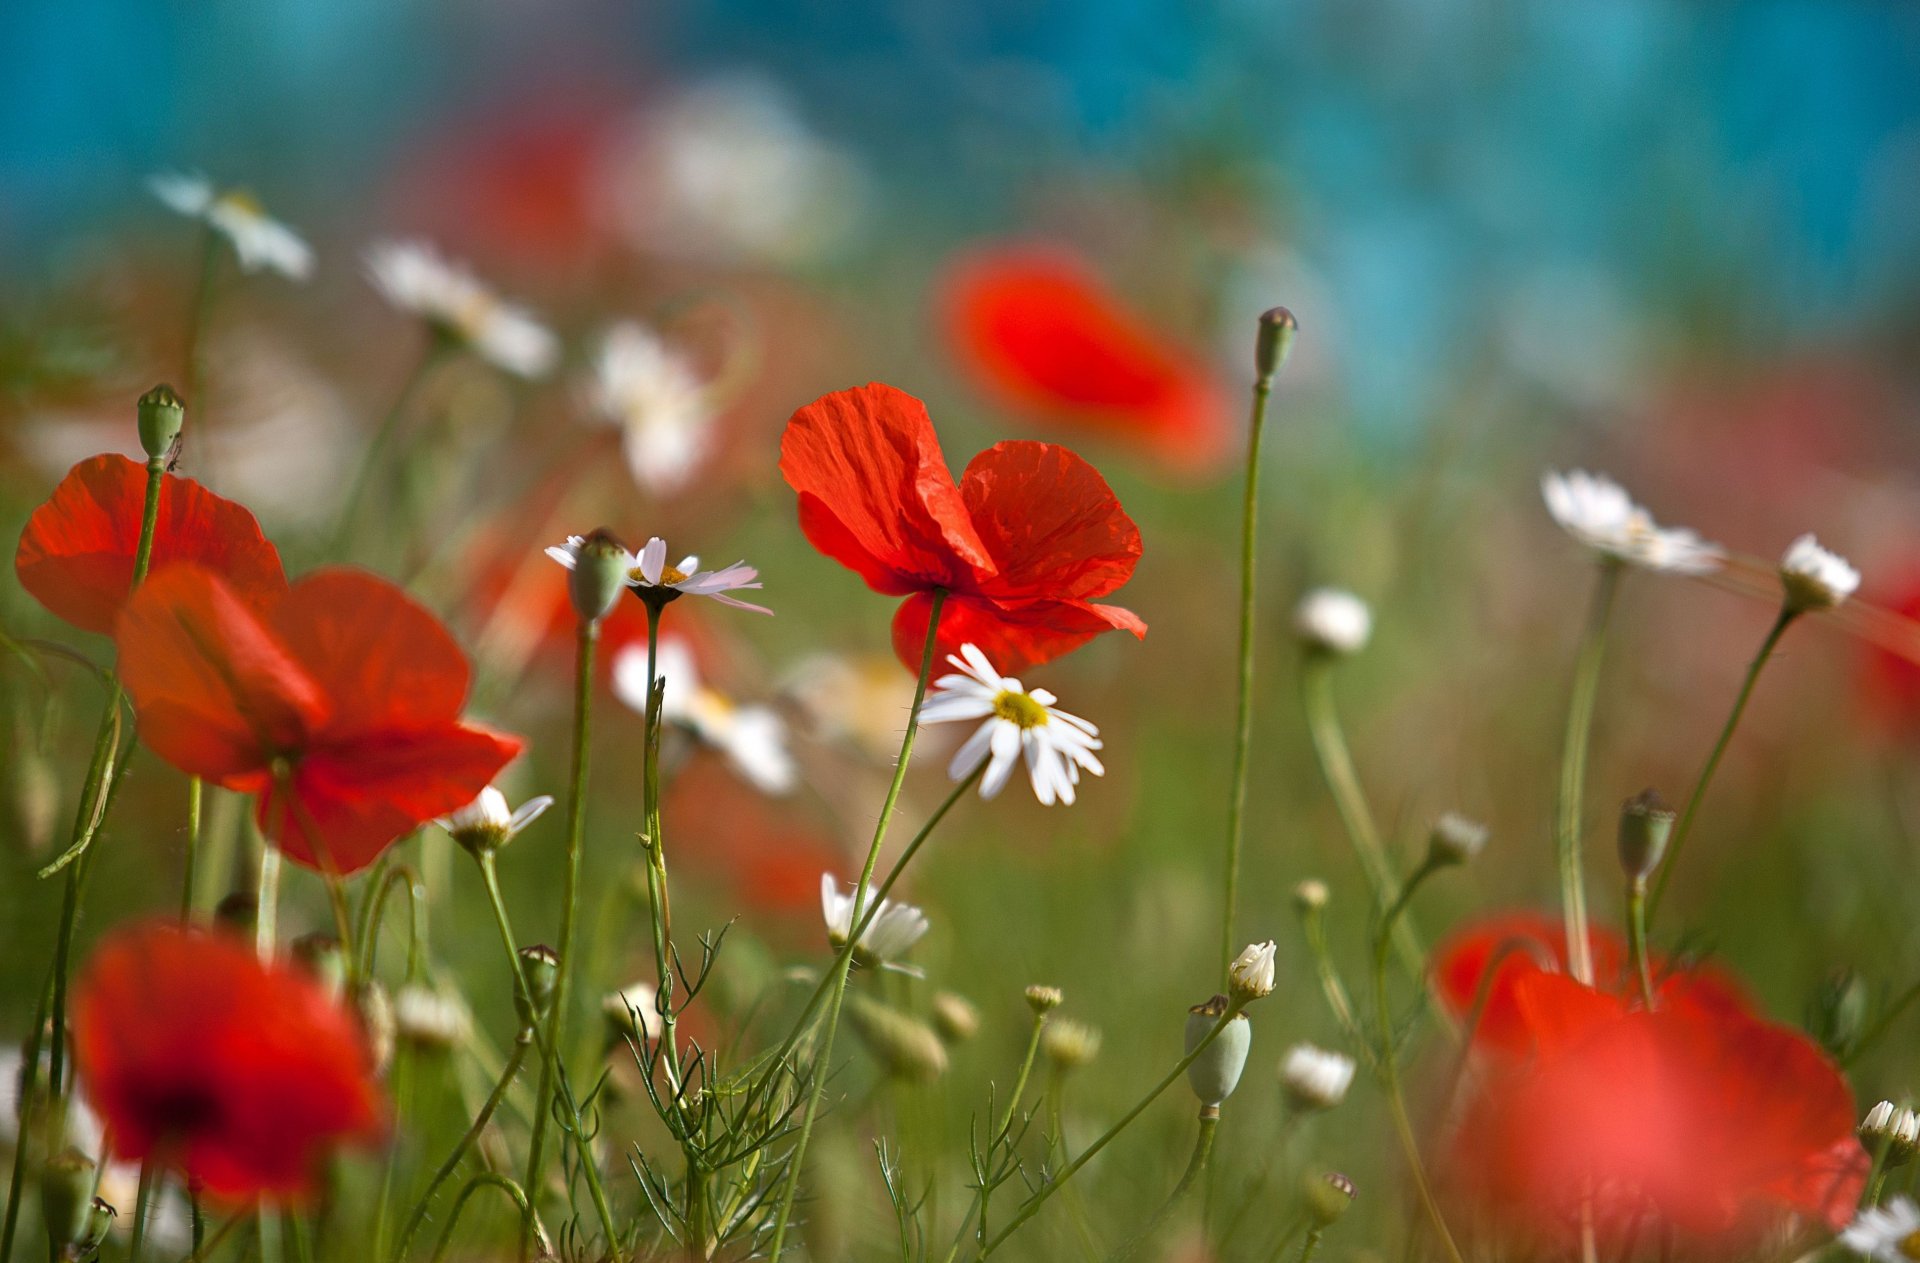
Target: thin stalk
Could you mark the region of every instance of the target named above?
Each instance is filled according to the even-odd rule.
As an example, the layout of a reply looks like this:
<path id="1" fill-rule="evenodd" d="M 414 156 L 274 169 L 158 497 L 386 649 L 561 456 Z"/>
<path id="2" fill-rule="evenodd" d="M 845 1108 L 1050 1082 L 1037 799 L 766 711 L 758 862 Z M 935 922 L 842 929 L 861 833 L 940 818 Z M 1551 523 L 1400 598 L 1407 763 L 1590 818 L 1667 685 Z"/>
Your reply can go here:
<path id="1" fill-rule="evenodd" d="M 193 1251 L 185 1263 L 203 1263 L 241 1226 L 249 1220 L 253 1212 L 243 1209 L 236 1212 L 225 1221 L 211 1234 L 196 1242 Z"/>
<path id="2" fill-rule="evenodd" d="M 815 1073 L 782 1193 L 768 1256 L 778 1263 L 786 1237 L 802 1171 L 804 1157 L 826 1089 L 827 1070 L 830 1065 L 857 935 L 850 935 L 847 947 L 835 959 L 823 1041 L 815 1058 Z M 848 924 L 859 925 L 866 910 L 867 894 L 908 769 L 935 654 L 940 618 L 948 592 L 938 587 L 933 591 L 928 625 L 915 692 L 893 778 L 884 800 L 874 834 L 855 893 Z"/>
<path id="3" fill-rule="evenodd" d="M 373 1239 L 373 1257 L 377 1259 L 385 1254 L 400 1147 L 409 1116 L 413 1111 L 416 1070 L 413 1052 L 404 1039 L 395 1051 L 389 1077 L 394 1103 L 392 1118 L 391 1137 L 386 1147 L 374 1214 Z"/>
<path id="4" fill-rule="evenodd" d="M 151 1160 L 145 1160 L 141 1165 L 129 1243 L 129 1263 L 140 1263 L 143 1254 L 148 1222 L 159 1173 L 159 1164 Z M 21 1155 L 16 1155 L 16 1161 L 20 1160 Z"/>
<path id="5" fill-rule="evenodd" d="M 1647 938 L 1646 899 L 1647 887 L 1644 875 L 1629 879 L 1626 899 L 1629 942 L 1629 962 L 1631 971 L 1637 980 L 1643 1004 L 1649 1009 L 1653 1009 L 1655 996 Z"/>
<path id="6" fill-rule="evenodd" d="M 562 1070 L 556 1061 L 563 1046 L 565 1015 L 570 999 L 570 977 L 584 838 L 586 792 L 588 775 L 594 659 L 599 635 L 598 621 L 581 619 L 577 634 L 570 785 L 558 971 L 542 1043 L 546 1051 L 535 1099 L 535 1113 L 524 1186 L 527 1202 L 520 1233 L 520 1257 L 529 1258 L 535 1209 L 544 1177 L 546 1133 L 555 1078 Z M 517 947 L 509 940 L 509 950 L 519 971 Z M 593 1169 L 590 1158 L 582 1164 Z"/>
<path id="7" fill-rule="evenodd" d="M 345 498 L 333 534 L 334 552 L 340 552 L 351 535 L 356 518 L 376 476 L 397 436 L 402 421 L 419 390 L 449 348 L 448 340 L 435 332 L 399 388 L 364 454 Z"/>
<path id="8" fill-rule="evenodd" d="M 1317 1249 L 1325 1229 L 1316 1225 L 1308 1230 L 1302 1244 L 1299 1263 L 1309 1263 Z"/>
<path id="9" fill-rule="evenodd" d="M 1581 983 L 1593 983 L 1593 970 L 1582 864 L 1582 822 L 1584 785 L 1598 685 L 1607 642 L 1607 634 L 1622 567 L 1620 562 L 1604 558 L 1600 565 L 1586 630 L 1577 659 L 1564 742 L 1557 815 L 1556 858 L 1559 871 L 1570 973 Z"/>
<path id="10" fill-rule="evenodd" d="M 1222 977 L 1226 976 L 1235 953 L 1235 919 L 1243 837 L 1253 719 L 1256 552 L 1262 436 L 1274 378 L 1271 373 L 1259 373 L 1253 385 L 1245 479 L 1242 498 L 1238 667 L 1238 690 L 1233 769 L 1229 801 L 1222 923 Z"/>
<path id="11" fill-rule="evenodd" d="M 1018 1209 L 1013 1219 L 983 1246 L 980 1257 L 985 1258 L 1001 1245 L 1042 1207 L 1051 1196 L 1070 1181 L 1072 1177 L 1118 1136 L 1169 1087 L 1173 1084 L 1241 1011 L 1240 1004 L 1230 1002 L 1227 1010 L 1186 1055 L 1179 1059 L 1163 1078 L 1120 1119 L 1069 1163 L 1056 1178 L 1031 1195 Z"/>
<path id="12" fill-rule="evenodd" d="M 392 1256 L 394 1263 L 399 1263 L 407 1257 L 411 1244 L 430 1211 L 432 1200 L 446 1180 L 451 1176 L 483 1132 L 504 1098 L 522 1066 L 533 1039 L 533 1028 L 529 1026 L 519 1031 L 513 1051 L 495 1086 L 467 1130 L 434 1174 L 406 1220 L 397 1247 Z"/>
<path id="13" fill-rule="evenodd" d="M 1797 619 L 1801 610 L 1787 604 L 1781 610 L 1747 669 L 1733 706 L 1677 823 L 1648 906 L 1649 921 L 1656 916 L 1703 799 L 1747 707 L 1761 673 L 1788 627 Z"/>
<path id="14" fill-rule="evenodd" d="M 990 1139 L 989 1154 L 1000 1146 L 1008 1144 L 1020 1103 L 1026 1089 L 1048 1019 L 1048 1011 L 1036 1011 L 1021 1063 L 1003 1115 Z M 979 1231 L 979 1238 L 984 1240 L 989 1208 L 990 1184 L 984 1180 L 977 1195 Z"/>
<path id="15" fill-rule="evenodd" d="M 513 1202 L 524 1217 L 532 1212 L 532 1203 L 523 1190 L 510 1179 L 493 1172 L 483 1172 L 469 1179 L 459 1193 L 431 1257 L 433 1263 L 439 1263 L 444 1257 L 451 1241 L 452 1234 L 469 1199 L 479 1189 L 490 1186 L 500 1188 Z"/>
<path id="16" fill-rule="evenodd" d="M 202 825 L 203 783 L 199 777 L 189 777 L 188 791 L 187 829 L 184 860 L 180 918 L 183 924 L 190 922 L 192 916 L 199 844 Z"/>
<path id="17" fill-rule="evenodd" d="M 655 958 L 657 981 L 654 1006 L 661 1023 L 660 1047 L 670 1087 L 682 1121 L 664 1120 L 676 1136 L 684 1136 L 686 1106 L 682 1094 L 684 1087 L 677 1040 L 677 1016 L 673 1000 L 675 981 L 670 909 L 660 809 L 659 728 L 662 710 L 656 695 L 659 683 L 657 664 L 662 604 L 647 600 L 647 677 L 642 768 L 643 808 L 643 840 L 646 853 L 650 927 Z"/>
<path id="18" fill-rule="evenodd" d="M 1192 1186 L 1207 1170 L 1219 1121 L 1218 1107 L 1208 1106 L 1201 1111 L 1195 1145 L 1186 1168 L 1169 1195 L 1136 1237 L 1112 1255 L 1113 1263 L 1132 1257 L 1145 1247 L 1178 1207 Z"/>

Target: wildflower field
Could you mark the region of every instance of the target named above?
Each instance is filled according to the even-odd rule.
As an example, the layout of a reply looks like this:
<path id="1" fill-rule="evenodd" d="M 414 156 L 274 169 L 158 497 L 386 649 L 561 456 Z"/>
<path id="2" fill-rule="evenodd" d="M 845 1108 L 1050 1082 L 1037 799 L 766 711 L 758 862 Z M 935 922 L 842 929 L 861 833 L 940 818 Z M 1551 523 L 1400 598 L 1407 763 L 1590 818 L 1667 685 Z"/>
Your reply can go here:
<path id="1" fill-rule="evenodd" d="M 0 1259 L 407 1263 L 411 1260 L 1582 1260 L 1920 1259 L 1920 949 L 1906 895 L 1920 804 L 1920 586 L 1911 305 L 1867 335 L 1787 329 L 1736 285 L 1647 300 L 1638 359 L 1530 309 L 1416 392 L 1414 357 L 1335 283 L 1338 231 L 1263 200 L 1250 162 L 1098 166 L 1005 180 L 1024 195 L 962 230 L 887 190 L 897 174 L 756 78 L 689 78 L 643 102 L 486 114 L 434 137 L 353 204 L 179 164 L 123 173 L 113 212 L 1 240 L 0 513 L 14 568 L 0 588 Z"/>

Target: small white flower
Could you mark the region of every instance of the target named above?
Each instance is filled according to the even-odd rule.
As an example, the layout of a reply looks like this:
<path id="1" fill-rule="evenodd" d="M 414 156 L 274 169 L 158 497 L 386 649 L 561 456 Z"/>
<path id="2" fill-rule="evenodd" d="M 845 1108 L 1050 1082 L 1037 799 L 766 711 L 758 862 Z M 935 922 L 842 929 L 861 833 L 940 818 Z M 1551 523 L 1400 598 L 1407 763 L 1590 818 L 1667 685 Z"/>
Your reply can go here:
<path id="1" fill-rule="evenodd" d="M 951 779 L 961 780 L 986 762 L 980 793 L 989 800 L 1003 789 L 1024 753 L 1032 788 L 1042 805 L 1073 804 L 1082 769 L 1098 777 L 1105 770 L 1094 752 L 1102 747 L 1095 725 L 1055 708 L 1056 697 L 1045 689 L 1026 690 L 1017 678 L 1000 676 L 976 646 L 968 642 L 947 659 L 960 672 L 939 677 L 933 695 L 921 706 L 921 723 L 985 721 L 959 749 L 948 766 Z"/>
<path id="2" fill-rule="evenodd" d="M 865 965 L 885 965 L 907 952 L 927 933 L 930 924 L 925 914 L 915 906 L 882 899 L 855 946 L 854 960 Z M 821 878 L 822 909 L 829 941 L 836 950 L 845 946 L 852 929 L 855 898 L 851 893 L 843 893 L 831 872 Z M 864 903 L 866 909 L 873 908 L 874 892 L 869 886 Z"/>
<path id="3" fill-rule="evenodd" d="M 621 990 L 610 993 L 602 1001 L 603 1013 L 620 1037 L 640 1036 L 647 1040 L 658 1040 L 664 1035 L 664 1021 L 658 1010 L 657 989 L 653 983 L 639 981 Z"/>
<path id="4" fill-rule="evenodd" d="M 1323 587 L 1311 590 L 1301 600 L 1294 610 L 1294 626 L 1297 637 L 1309 649 L 1341 655 L 1350 655 L 1364 648 L 1370 636 L 1372 624 L 1371 611 L 1365 602 L 1350 592 L 1333 588 Z"/>
<path id="5" fill-rule="evenodd" d="M 1889 1100 L 1882 1100 L 1872 1107 L 1867 1113 L 1858 1128 L 1858 1134 L 1864 1139 L 1883 1139 L 1891 1136 L 1895 1105 Z"/>
<path id="6" fill-rule="evenodd" d="M 435 822 L 464 846 L 499 849 L 546 811 L 555 802 L 551 796 L 542 795 L 528 800 L 516 810 L 510 809 L 507 799 L 497 788 L 488 785 L 472 803 Z"/>
<path id="7" fill-rule="evenodd" d="M 664 681 L 662 720 L 683 726 L 700 741 L 721 752 L 744 778 L 767 795 L 781 795 L 791 792 L 797 783 L 797 767 L 788 746 L 786 723 L 777 711 L 762 705 L 738 705 L 700 680 L 695 660 L 683 637 L 663 637 L 659 642 L 655 671 Z M 645 714 L 648 690 L 646 645 L 634 644 L 621 649 L 613 661 L 612 684 L 616 696 L 632 710 Z"/>
<path id="8" fill-rule="evenodd" d="M 1271 940 L 1249 944 L 1232 963 L 1229 972 L 1229 984 L 1235 998 L 1243 1002 L 1268 996 L 1274 990 L 1275 982 L 1277 944 Z"/>
<path id="9" fill-rule="evenodd" d="M 645 600 L 664 603 L 685 595 L 702 595 L 736 608 L 771 615 L 772 610 L 725 595 L 731 591 L 761 588 L 757 569 L 740 562 L 717 571 L 700 571 L 698 556 L 686 556 L 676 567 L 665 564 L 666 545 L 663 539 L 654 536 L 638 554 L 629 553 L 627 585 Z M 545 551 L 548 556 L 570 571 L 575 570 L 579 550 L 586 540 L 580 536 L 569 536 L 563 546 L 548 547 Z"/>
<path id="10" fill-rule="evenodd" d="M 1457 812 L 1446 812 L 1433 823 L 1429 838 L 1429 853 L 1431 862 L 1442 864 L 1464 864 L 1477 857 L 1485 847 L 1489 837 L 1489 830 L 1486 825 Z"/>
<path id="11" fill-rule="evenodd" d="M 552 368 L 560 353 L 557 337 L 523 308 L 500 298 L 464 267 L 446 260 L 432 247 L 420 241 L 378 243 L 365 253 L 370 280 L 396 308 L 420 316 L 444 336 L 451 337 L 505 371 L 528 379 L 542 376 Z"/>
<path id="12" fill-rule="evenodd" d="M 159 200 L 180 214 L 201 221 L 225 237 L 232 246 L 243 271 L 251 273 L 266 267 L 299 282 L 311 276 L 314 258 L 309 244 L 290 228 L 269 216 L 255 197 L 242 190 L 219 190 L 203 176 L 169 172 L 157 174 L 149 178 L 149 187 Z"/>
<path id="13" fill-rule="evenodd" d="M 1784 554 L 1780 567 L 1780 573 L 1789 606 L 1801 611 L 1825 609 L 1839 606 L 1852 595 L 1861 581 L 1860 573 L 1843 558 L 1819 545 L 1814 535 L 1808 532 L 1795 539 Z"/>
<path id="14" fill-rule="evenodd" d="M 1343 1100 L 1355 1076 L 1356 1064 L 1351 1057 L 1304 1042 L 1291 1047 L 1282 1059 L 1280 1075 L 1289 1102 L 1297 1112 L 1331 1109 Z"/>
<path id="15" fill-rule="evenodd" d="M 1863 1208 L 1840 1236 L 1841 1245 L 1860 1256 L 1889 1263 L 1901 1263 L 1920 1258 L 1920 1207 L 1907 1197 L 1897 1197 L 1888 1205 Z"/>
<path id="16" fill-rule="evenodd" d="M 1542 480 L 1543 496 L 1550 513 L 1557 523 L 1578 541 L 1607 558 L 1665 572 L 1695 575 L 1716 572 L 1724 562 L 1722 550 L 1687 529 L 1658 527 L 1648 511 L 1634 503 L 1622 487 L 1607 478 L 1580 470 L 1565 474 L 1549 473 Z"/>
<path id="17" fill-rule="evenodd" d="M 403 1039 L 420 1047 L 440 1050 L 451 1049 L 464 1039 L 470 1027 L 470 1015 L 459 996 L 421 983 L 408 983 L 398 988 L 393 1001 L 393 1013 L 396 1033 Z"/>
<path id="18" fill-rule="evenodd" d="M 662 494 L 680 489 L 710 450 L 714 418 L 710 392 L 688 359 L 649 330 L 634 322 L 621 322 L 607 331 L 595 364 L 594 408 L 604 419 L 622 428 L 624 454 L 635 482 L 646 491 Z"/>

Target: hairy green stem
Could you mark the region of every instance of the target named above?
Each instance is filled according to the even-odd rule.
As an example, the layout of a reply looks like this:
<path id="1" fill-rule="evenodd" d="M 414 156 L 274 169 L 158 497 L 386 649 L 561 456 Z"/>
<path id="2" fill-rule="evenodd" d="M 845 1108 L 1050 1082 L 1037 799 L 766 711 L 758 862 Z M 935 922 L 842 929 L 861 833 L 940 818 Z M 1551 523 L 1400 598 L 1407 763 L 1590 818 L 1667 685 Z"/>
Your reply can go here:
<path id="1" fill-rule="evenodd" d="M 1622 567 L 1616 559 L 1601 560 L 1589 618 L 1576 664 L 1564 742 L 1557 815 L 1556 846 L 1570 974 L 1580 982 L 1591 984 L 1594 979 L 1582 863 L 1583 794 L 1598 686 L 1607 640 L 1607 634 Z"/>
<path id="2" fill-rule="evenodd" d="M 1629 943 L 1629 966 L 1637 981 L 1642 1001 L 1646 1008 L 1653 1009 L 1655 993 L 1647 937 L 1647 923 L 1646 912 L 1647 888 L 1645 876 L 1636 876 L 1628 880 L 1626 900 Z"/>
<path id="3" fill-rule="evenodd" d="M 1241 521 L 1240 595 L 1236 722 L 1233 767 L 1229 801 L 1222 917 L 1222 978 L 1229 971 L 1236 943 L 1235 928 L 1253 719 L 1256 552 L 1262 436 L 1274 378 L 1270 372 L 1257 375 L 1253 386 Z"/>

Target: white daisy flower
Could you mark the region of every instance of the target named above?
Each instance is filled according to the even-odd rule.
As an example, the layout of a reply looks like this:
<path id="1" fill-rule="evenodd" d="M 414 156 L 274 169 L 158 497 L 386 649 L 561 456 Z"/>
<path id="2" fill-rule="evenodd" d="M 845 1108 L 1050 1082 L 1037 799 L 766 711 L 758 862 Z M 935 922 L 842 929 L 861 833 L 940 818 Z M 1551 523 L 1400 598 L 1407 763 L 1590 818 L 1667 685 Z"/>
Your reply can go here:
<path id="1" fill-rule="evenodd" d="M 1840 1235 L 1840 1245 L 1865 1258 L 1893 1263 L 1902 1263 L 1920 1258 L 1920 1207 L 1907 1197 L 1898 1197 L 1886 1205 L 1867 1207 L 1859 1211 L 1852 1222 Z"/>
<path id="2" fill-rule="evenodd" d="M 1102 776 L 1104 769 L 1094 752 L 1102 747 L 1095 725 L 1055 708 L 1056 697 L 1045 689 L 1026 690 L 1018 679 L 1000 676 L 977 647 L 968 642 L 947 659 L 960 673 L 941 676 L 920 712 L 921 723 L 985 721 L 959 749 L 948 766 L 951 779 L 961 780 L 986 762 L 980 797 L 991 800 L 1006 785 L 1023 753 L 1034 792 L 1042 805 L 1073 804 L 1081 770 Z"/>
<path id="3" fill-rule="evenodd" d="M 681 488 L 710 449 L 714 419 L 710 393 L 691 362 L 644 326 L 624 321 L 608 330 L 596 361 L 593 401 L 599 415 L 622 429 L 624 454 L 635 482 L 646 491 L 662 495 Z"/>
<path id="4" fill-rule="evenodd" d="M 298 281 L 308 280 L 313 268 L 313 253 L 307 242 L 287 226 L 272 218 L 253 195 L 240 189 L 220 190 L 203 176 L 168 172 L 149 177 L 149 188 L 161 202 L 182 215 L 199 220 L 225 237 L 233 248 L 243 271 L 250 273 L 266 268 Z"/>
<path id="5" fill-rule="evenodd" d="M 757 569 L 740 562 L 717 571 L 700 571 L 698 556 L 687 556 L 676 566 L 666 565 L 666 545 L 663 539 L 653 536 L 639 553 L 630 553 L 627 584 L 642 600 L 664 604 L 687 594 L 708 596 L 723 604 L 755 612 L 772 615 L 772 610 L 725 595 L 731 591 L 761 588 Z M 546 548 L 546 554 L 570 571 L 575 569 L 579 550 L 586 540 L 580 536 L 569 536 L 564 545 Z"/>
<path id="6" fill-rule="evenodd" d="M 1288 1102 L 1297 1113 L 1331 1109 L 1343 1100 L 1355 1077 L 1356 1063 L 1351 1057 L 1304 1042 L 1289 1048 L 1281 1063 L 1280 1076 Z"/>
<path id="7" fill-rule="evenodd" d="M 660 639 L 654 670 L 665 683 L 662 718 L 688 730 L 699 740 L 722 753 L 740 775 L 764 793 L 777 796 L 791 792 L 797 783 L 797 768 L 788 747 L 786 722 L 773 708 L 760 705 L 738 705 L 701 681 L 695 659 L 685 639 L 675 636 Z M 648 689 L 646 645 L 634 644 L 623 648 L 614 659 L 611 680 L 616 697 L 636 712 L 645 714 Z"/>
<path id="8" fill-rule="evenodd" d="M 528 800 L 517 809 L 511 809 L 503 793 L 493 786 L 487 786 L 471 804 L 434 821 L 462 845 L 472 849 L 498 850 L 552 806 L 554 799 L 546 794 Z"/>
<path id="9" fill-rule="evenodd" d="M 1277 944 L 1271 940 L 1249 944 L 1232 963 L 1229 970 L 1229 986 L 1235 997 L 1243 1002 L 1268 996 L 1274 990 L 1275 984 Z"/>
<path id="10" fill-rule="evenodd" d="M 1723 550 L 1687 529 L 1658 527 L 1648 511 L 1633 502 L 1624 489 L 1610 479 L 1580 470 L 1565 474 L 1547 473 L 1542 480 L 1543 496 L 1551 516 L 1569 535 L 1606 558 L 1669 573 L 1697 575 L 1715 572 L 1723 563 Z"/>
<path id="11" fill-rule="evenodd" d="M 1861 574 L 1843 558 L 1819 545 L 1814 535 L 1808 532 L 1795 539 L 1784 554 L 1780 567 L 1780 573 L 1789 605 L 1800 611 L 1834 608 L 1847 600 L 1860 585 Z"/>
<path id="12" fill-rule="evenodd" d="M 378 243 L 365 253 L 369 279 L 395 307 L 424 318 L 437 332 L 462 344 L 505 371 L 528 379 L 548 373 L 559 356 L 558 338 L 521 306 L 501 299 L 466 268 L 443 258 L 431 245 L 416 241 Z"/>
<path id="13" fill-rule="evenodd" d="M 863 911 L 867 924 L 855 945 L 854 960 L 863 965 L 887 965 L 912 948 L 928 931 L 930 924 L 924 912 L 915 906 L 882 899 L 869 919 Z M 843 892 L 833 874 L 824 872 L 821 881 L 822 910 L 830 944 L 837 950 L 845 946 L 852 930 L 855 898 L 852 893 Z M 873 909 L 875 895 L 872 888 L 868 886 L 862 909 Z"/>
<path id="14" fill-rule="evenodd" d="M 1371 610 L 1362 599 L 1347 591 L 1328 587 L 1310 590 L 1294 609 L 1294 630 L 1300 642 L 1309 649 L 1337 655 L 1352 655 L 1364 648 L 1370 636 L 1372 621 Z"/>

